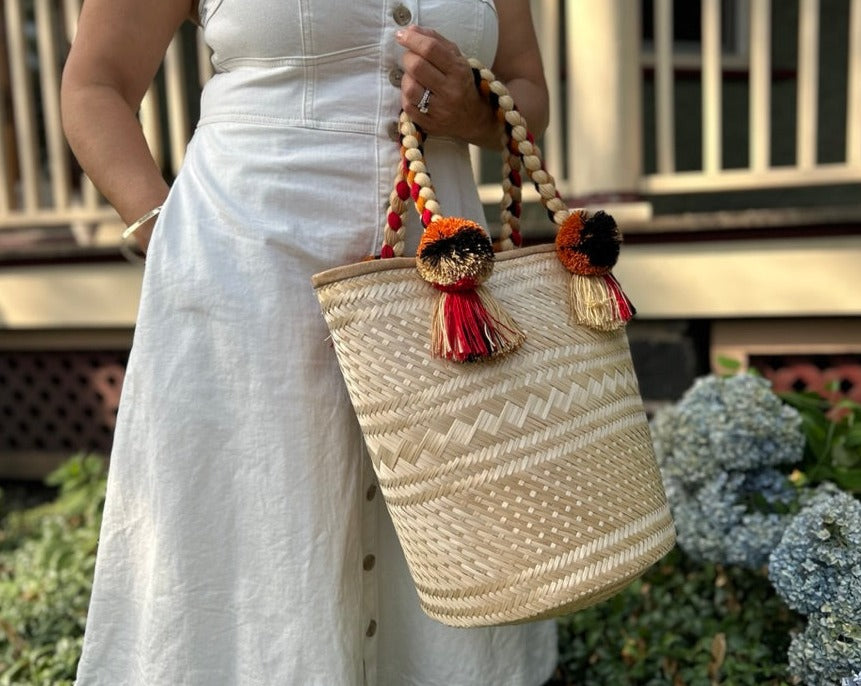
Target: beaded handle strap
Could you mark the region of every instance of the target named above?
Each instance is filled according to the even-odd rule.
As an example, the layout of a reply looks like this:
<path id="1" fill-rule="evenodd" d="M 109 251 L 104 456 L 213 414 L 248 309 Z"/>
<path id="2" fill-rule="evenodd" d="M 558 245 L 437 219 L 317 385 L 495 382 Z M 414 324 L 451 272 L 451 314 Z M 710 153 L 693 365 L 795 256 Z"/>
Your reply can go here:
<path id="1" fill-rule="evenodd" d="M 469 59 L 476 87 L 493 108 L 496 116 L 504 125 L 504 146 L 502 152 L 502 176 L 501 229 L 497 250 L 509 250 L 522 244 L 520 229 L 522 171 L 524 167 L 552 221 L 560 228 L 573 211 L 566 206 L 557 191 L 554 179 L 545 168 L 540 150 L 528 129 L 525 119 L 517 109 L 505 85 L 475 59 Z M 399 123 L 401 150 L 401 158 L 389 204 L 381 255 L 387 257 L 403 255 L 404 225 L 409 202 L 412 197 L 425 229 L 434 218 L 440 218 L 440 208 L 424 158 L 424 132 L 416 126 L 405 112 L 401 112 Z"/>
<path id="2" fill-rule="evenodd" d="M 417 254 L 417 268 L 422 277 L 441 292 L 432 323 L 432 350 L 436 355 L 459 361 L 472 361 L 495 356 L 518 348 L 525 335 L 494 300 L 478 288 L 493 270 L 493 248 L 484 229 L 470 220 L 443 216 L 424 158 L 424 132 L 402 111 L 399 120 L 401 157 L 387 213 L 381 257 L 393 257 L 403 253 L 406 212 L 411 198 L 425 228 Z M 618 258 L 621 236 L 613 218 L 600 211 L 591 216 L 583 210 L 571 210 L 563 203 L 552 176 L 545 169 L 541 154 L 522 114 L 517 110 L 507 88 L 476 60 L 469 60 L 477 89 L 487 100 L 504 126 L 502 179 L 503 197 L 501 212 L 502 229 L 497 249 L 508 250 L 520 245 L 521 172 L 525 170 L 549 216 L 557 226 L 556 255 L 571 274 L 571 312 L 579 323 L 605 331 L 624 325 L 634 314 L 633 306 L 610 271 Z"/>
<path id="3" fill-rule="evenodd" d="M 500 239 L 500 249 L 509 249 L 521 244 L 519 229 L 521 164 L 536 189 L 549 217 L 558 228 L 555 242 L 557 255 L 571 275 L 571 310 L 578 323 L 602 330 L 612 330 L 622 326 L 634 316 L 636 310 L 611 272 L 619 256 L 621 235 L 612 216 L 600 211 L 591 216 L 584 210 L 570 210 L 561 199 L 553 177 L 546 169 L 540 152 L 523 116 L 517 109 L 505 85 L 477 60 L 469 59 L 476 85 L 490 103 L 497 115 L 504 123 L 502 229 Z"/>

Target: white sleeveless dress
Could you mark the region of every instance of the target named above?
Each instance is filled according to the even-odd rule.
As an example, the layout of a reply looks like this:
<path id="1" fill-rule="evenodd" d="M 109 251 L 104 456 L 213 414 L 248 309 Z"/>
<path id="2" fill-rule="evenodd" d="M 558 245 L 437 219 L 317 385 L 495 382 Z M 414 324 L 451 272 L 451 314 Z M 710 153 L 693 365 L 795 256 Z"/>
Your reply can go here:
<path id="1" fill-rule="evenodd" d="M 397 158 L 397 145 L 388 134 L 400 108 L 396 71 L 401 53 L 393 34 L 407 22 L 432 27 L 458 43 L 463 53 L 491 63 L 496 46 L 496 14 L 490 0 L 202 0 L 201 15 L 217 72 L 203 92 L 200 122 L 155 229 L 147 261 L 141 306 L 118 419 L 95 581 L 77 683 L 81 686 L 488 686 L 536 686 L 548 679 L 557 661 L 554 623 L 456 631 L 423 616 L 370 467 L 310 282 L 311 274 L 379 252 L 385 207 Z M 483 220 L 464 143 L 432 138 L 425 148 L 444 211 Z M 419 231 L 413 215 L 410 229 L 414 246 Z"/>

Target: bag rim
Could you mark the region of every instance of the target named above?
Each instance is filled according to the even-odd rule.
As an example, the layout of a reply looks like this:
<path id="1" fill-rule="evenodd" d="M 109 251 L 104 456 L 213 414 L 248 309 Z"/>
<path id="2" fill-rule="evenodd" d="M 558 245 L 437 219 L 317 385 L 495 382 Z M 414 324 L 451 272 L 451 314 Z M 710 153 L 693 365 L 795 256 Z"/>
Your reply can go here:
<path id="1" fill-rule="evenodd" d="M 409 269 L 416 270 L 416 257 L 397 257 L 382 259 L 375 259 L 327 269 L 312 276 L 311 281 L 314 288 L 320 288 L 347 279 L 387 271 Z M 523 248 L 517 248 L 500 252 L 495 254 L 495 263 L 535 254 L 556 251 L 556 246 L 552 243 L 544 243 Z"/>

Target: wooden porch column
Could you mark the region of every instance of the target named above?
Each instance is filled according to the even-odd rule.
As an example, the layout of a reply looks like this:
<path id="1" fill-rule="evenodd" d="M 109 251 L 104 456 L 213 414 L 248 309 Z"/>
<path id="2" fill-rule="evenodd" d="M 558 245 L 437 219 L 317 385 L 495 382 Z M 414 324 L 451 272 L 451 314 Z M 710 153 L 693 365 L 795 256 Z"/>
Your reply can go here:
<path id="1" fill-rule="evenodd" d="M 633 204 L 630 208 L 639 219 L 651 216 L 650 205 L 638 202 L 642 165 L 642 96 L 640 54 L 640 3 L 629 0 L 571 0 L 565 5 L 568 54 L 567 74 L 569 115 L 569 169 L 576 199 L 581 204 Z"/>

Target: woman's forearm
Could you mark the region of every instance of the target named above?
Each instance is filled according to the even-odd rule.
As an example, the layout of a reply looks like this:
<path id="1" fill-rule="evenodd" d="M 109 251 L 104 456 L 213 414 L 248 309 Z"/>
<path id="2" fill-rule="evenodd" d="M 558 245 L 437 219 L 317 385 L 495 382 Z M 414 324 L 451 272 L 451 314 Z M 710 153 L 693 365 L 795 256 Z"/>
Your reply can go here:
<path id="1" fill-rule="evenodd" d="M 544 133 L 549 121 L 549 98 L 541 60 L 541 55 L 535 36 L 528 2 L 521 0 L 496 0 L 500 29 L 498 50 L 492 69 L 498 79 L 504 83 L 520 113 L 526 121 L 529 131 L 537 137 Z M 472 118 L 473 126 L 470 131 L 470 142 L 489 148 L 501 148 L 503 128 L 493 113 L 488 116 Z"/>
<path id="2" fill-rule="evenodd" d="M 64 67 L 61 94 L 63 125 L 70 144 L 82 167 L 126 223 L 131 223 L 163 202 L 168 188 L 150 153 L 136 116 L 139 105 L 160 64 L 171 39 L 196 2 L 189 0 L 149 0 L 144 3 L 134 0 L 88 0 L 82 6 L 77 33 Z M 135 236 L 141 246 L 146 247 L 153 220 L 136 231 Z"/>
<path id="3" fill-rule="evenodd" d="M 535 136 L 541 136 L 547 127 L 549 119 L 549 106 L 546 88 L 524 78 L 519 78 L 510 80 L 506 85 L 518 109 L 526 121 L 529 129 Z"/>
<path id="4" fill-rule="evenodd" d="M 168 187 L 151 155 L 137 118 L 119 92 L 108 86 L 92 84 L 79 85 L 66 82 L 63 86 L 62 106 L 64 128 L 70 144 L 81 166 L 96 186 L 119 213 L 124 222 L 129 224 L 153 208 L 161 204 L 168 192 Z M 139 235 L 147 237 L 149 226 L 143 226 Z"/>

